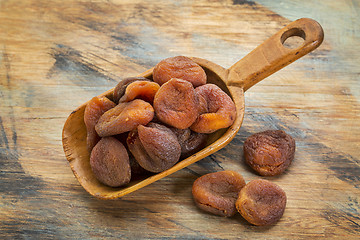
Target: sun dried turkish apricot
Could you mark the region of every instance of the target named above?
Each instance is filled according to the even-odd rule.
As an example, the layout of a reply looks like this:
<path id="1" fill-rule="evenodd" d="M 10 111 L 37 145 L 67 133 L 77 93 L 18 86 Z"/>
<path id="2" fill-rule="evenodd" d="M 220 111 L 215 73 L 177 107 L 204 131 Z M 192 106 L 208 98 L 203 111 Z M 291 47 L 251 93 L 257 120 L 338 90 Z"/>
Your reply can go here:
<path id="1" fill-rule="evenodd" d="M 160 87 L 158 83 L 147 81 L 135 81 L 127 85 L 124 95 L 120 98 L 119 102 L 127 102 L 131 101 L 135 99 L 141 99 L 148 102 L 152 104 L 156 93 Z"/>
<path id="2" fill-rule="evenodd" d="M 106 185 L 113 187 L 118 187 L 126 184 L 130 182 L 131 176 L 131 170 L 129 161 L 129 157 L 126 149 L 122 143 L 113 137 L 105 137 L 100 140 L 95 146 L 92 151 L 90 157 L 90 162 L 91 168 L 96 178 L 101 182 Z"/>
<path id="3" fill-rule="evenodd" d="M 98 122 L 95 127 L 95 129 L 99 136 L 102 137 L 120 134 L 125 132 L 130 131 L 136 127 L 141 124 L 145 124 L 149 123 L 152 119 L 154 115 L 154 109 L 149 103 L 144 101 L 140 99 L 136 99 L 130 102 L 120 103 L 115 107 L 104 113 L 100 118 Z"/>
<path id="4" fill-rule="evenodd" d="M 178 56 L 174 57 L 167 58 L 159 62 L 155 67 L 153 71 L 153 80 L 161 85 L 173 78 L 177 78 L 185 80 L 190 82 L 195 87 L 202 86 L 200 85 L 206 84 L 207 78 L 206 74 L 202 67 L 189 58 L 184 56 Z"/>
<path id="5" fill-rule="evenodd" d="M 198 207 L 203 210 L 214 214 L 222 216 L 229 217 L 233 216 L 237 211 L 235 204 L 236 200 L 238 199 L 238 195 L 241 189 L 245 186 L 245 182 L 243 178 L 239 173 L 232 171 L 223 171 L 219 172 L 210 173 L 198 178 L 194 183 L 192 189 L 192 194 L 195 202 Z"/>
<path id="6" fill-rule="evenodd" d="M 96 144 L 100 139 L 100 138 L 95 130 L 95 126 L 97 123 L 99 119 L 103 114 L 104 113 L 114 107 L 115 107 L 115 103 L 105 97 L 93 97 L 87 104 L 85 108 L 84 115 L 84 122 L 86 126 L 87 132 L 87 139 L 86 137 L 87 144 L 87 148 L 90 152 Z"/>
<path id="7" fill-rule="evenodd" d="M 207 141 L 207 137 L 208 137 L 206 134 L 198 133 L 192 131 L 188 128 L 186 129 L 182 129 L 172 128 L 171 130 L 174 132 L 178 139 L 179 143 L 181 147 L 181 158 L 185 158 L 197 152 L 201 149 L 205 147 Z"/>
<path id="8" fill-rule="evenodd" d="M 240 190 L 239 196 L 236 202 L 236 207 L 238 211 L 248 222 L 252 224 L 261 226 L 270 225 L 276 223 L 283 215 L 286 205 L 286 195 L 284 191 L 278 185 L 266 180 L 258 179 L 252 181 L 245 185 L 246 186 Z"/>
<path id="9" fill-rule="evenodd" d="M 193 88 L 192 84 L 184 80 L 180 79 L 173 78 L 161 86 L 157 92 L 155 96 L 153 105 L 158 119 L 164 123 L 179 129 L 185 129 L 189 127 L 193 124 L 196 119 L 198 115 L 198 106 L 194 88 Z"/>
<path id="10" fill-rule="evenodd" d="M 245 140 L 243 147 L 244 151 L 244 155 L 246 163 L 254 170 L 261 175 L 266 176 L 273 176 L 278 175 L 282 173 L 288 168 L 292 161 L 294 157 L 295 151 L 295 140 L 289 135 L 285 132 L 281 130 L 270 130 L 258 133 L 252 135 Z"/>
<path id="11" fill-rule="evenodd" d="M 231 126 L 235 120 L 236 114 L 236 108 L 234 103 L 230 97 L 220 88 L 216 85 L 212 84 L 207 84 L 196 88 L 195 91 L 197 95 L 198 99 L 199 107 L 199 115 L 195 122 L 191 125 L 190 129 L 196 132 L 203 133 L 211 133 L 217 130 Z"/>
<path id="12" fill-rule="evenodd" d="M 181 149 L 180 145 L 175 135 L 171 130 L 164 126 L 159 124 L 154 123 L 150 123 L 149 126 L 138 125 L 137 130 L 130 131 L 127 141 L 128 147 L 131 152 L 140 166 L 149 171 L 157 173 L 168 169 L 174 165 L 180 159 Z"/>
<path id="13" fill-rule="evenodd" d="M 152 81 L 148 79 L 143 77 L 129 77 L 120 81 L 116 86 L 113 91 L 113 99 L 115 103 L 118 103 L 120 99 L 125 93 L 127 86 L 132 83 L 136 81 Z"/>

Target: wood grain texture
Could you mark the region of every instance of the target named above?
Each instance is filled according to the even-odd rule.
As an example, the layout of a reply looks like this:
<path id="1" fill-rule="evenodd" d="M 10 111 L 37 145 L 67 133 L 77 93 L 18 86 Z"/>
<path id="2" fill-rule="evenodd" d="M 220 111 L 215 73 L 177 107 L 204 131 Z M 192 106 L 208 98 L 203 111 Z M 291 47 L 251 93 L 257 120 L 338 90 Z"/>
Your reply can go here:
<path id="1" fill-rule="evenodd" d="M 275 1 L 211 0 L 185 1 L 157 0 L 153 1 L 125 0 L 101 1 L 82 1 L 8 0 L 0 2 L 0 231 L 1 239 L 104 239 L 108 238 L 135 239 L 290 239 L 318 238 L 323 239 L 356 239 L 360 233 L 359 181 L 360 91 L 358 67 L 360 63 L 359 1 Z M 117 200 L 107 201 L 97 199 L 89 195 L 76 180 L 64 155 L 61 142 L 61 133 L 66 119 L 72 111 L 92 97 L 114 87 L 121 78 L 138 75 L 165 57 L 183 55 L 205 58 L 224 67 L 229 67 L 286 24 L 301 17 L 315 18 L 324 28 L 325 40 L 320 48 L 253 87 L 245 95 L 245 117 L 240 131 L 228 146 L 204 159 L 157 182 Z M 275 178 L 266 178 L 281 186 L 287 192 L 288 202 L 284 216 L 276 225 L 264 228 L 249 225 L 240 215 L 230 218 L 223 218 L 204 213 L 195 207 L 190 190 L 194 180 L 203 174 L 223 170 L 235 170 L 242 174 L 246 182 L 259 177 L 243 163 L 242 144 L 247 136 L 266 129 L 283 129 L 296 139 L 297 147 L 294 161 L 285 174 Z"/>

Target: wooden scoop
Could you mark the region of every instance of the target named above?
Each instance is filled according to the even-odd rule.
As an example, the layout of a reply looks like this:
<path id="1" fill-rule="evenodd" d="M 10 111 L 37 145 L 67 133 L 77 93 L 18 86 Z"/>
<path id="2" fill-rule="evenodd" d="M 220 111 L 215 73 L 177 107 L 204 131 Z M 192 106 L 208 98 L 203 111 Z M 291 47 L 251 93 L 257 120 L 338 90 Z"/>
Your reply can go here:
<path id="1" fill-rule="evenodd" d="M 304 18 L 295 21 L 286 26 L 228 69 L 201 58 L 191 58 L 196 62 L 203 67 L 207 75 L 208 83 L 213 83 L 217 85 L 230 95 L 235 103 L 237 112 L 237 116 L 233 125 L 226 129 L 220 130 L 210 135 L 208 144 L 204 149 L 181 161 L 166 171 L 131 182 L 124 187 L 114 188 L 106 186 L 99 182 L 95 177 L 92 172 L 89 161 L 89 155 L 86 144 L 86 128 L 84 122 L 84 111 L 87 103 L 85 103 L 70 114 L 63 128 L 63 145 L 64 151 L 73 172 L 76 177 L 85 190 L 95 197 L 103 199 L 114 199 L 134 191 L 169 175 L 198 161 L 222 148 L 230 142 L 236 135 L 242 123 L 244 114 L 244 92 L 258 82 L 275 72 L 315 49 L 322 43 L 324 34 L 321 26 L 315 20 Z M 296 36 L 300 37 L 304 40 L 302 44 L 294 49 L 284 46 L 285 40 L 292 36 Z M 148 78 L 152 78 L 152 74 L 153 68 L 139 75 Z M 102 96 L 112 97 L 112 89 L 102 94 Z"/>

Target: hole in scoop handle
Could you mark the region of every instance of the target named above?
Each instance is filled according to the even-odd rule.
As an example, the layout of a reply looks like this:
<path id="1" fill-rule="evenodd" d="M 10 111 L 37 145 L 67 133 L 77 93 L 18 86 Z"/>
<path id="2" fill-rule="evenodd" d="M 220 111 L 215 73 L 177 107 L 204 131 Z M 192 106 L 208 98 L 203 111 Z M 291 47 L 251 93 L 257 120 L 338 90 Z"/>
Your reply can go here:
<path id="1" fill-rule="evenodd" d="M 272 36 L 239 61 L 229 68 L 229 73 L 227 83 L 226 85 L 242 87 L 245 92 L 247 90 L 258 82 L 310 52 L 320 46 L 323 40 L 324 36 L 323 30 L 320 24 L 314 20 L 307 18 L 301 18 L 291 23 Z M 299 46 L 293 49 L 284 46 L 283 44 L 287 38 L 292 37 L 293 36 L 298 36 L 304 39 L 303 43 Z"/>

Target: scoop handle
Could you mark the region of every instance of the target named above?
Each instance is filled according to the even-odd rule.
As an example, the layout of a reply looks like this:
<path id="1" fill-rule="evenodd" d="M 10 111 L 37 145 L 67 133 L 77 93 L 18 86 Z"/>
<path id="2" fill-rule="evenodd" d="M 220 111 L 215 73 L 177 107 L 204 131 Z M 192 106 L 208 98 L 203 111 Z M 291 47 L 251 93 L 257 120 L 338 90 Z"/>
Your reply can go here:
<path id="1" fill-rule="evenodd" d="M 305 18 L 301 18 L 291 23 L 269 38 L 247 55 L 229 68 L 229 73 L 227 83 L 226 85 L 242 87 L 244 91 L 245 91 L 260 81 L 315 49 L 322 44 L 324 36 L 323 30 L 320 24 L 313 19 Z M 284 46 L 284 43 L 289 37 L 296 36 L 303 38 L 304 40 L 302 44 L 294 49 Z"/>

